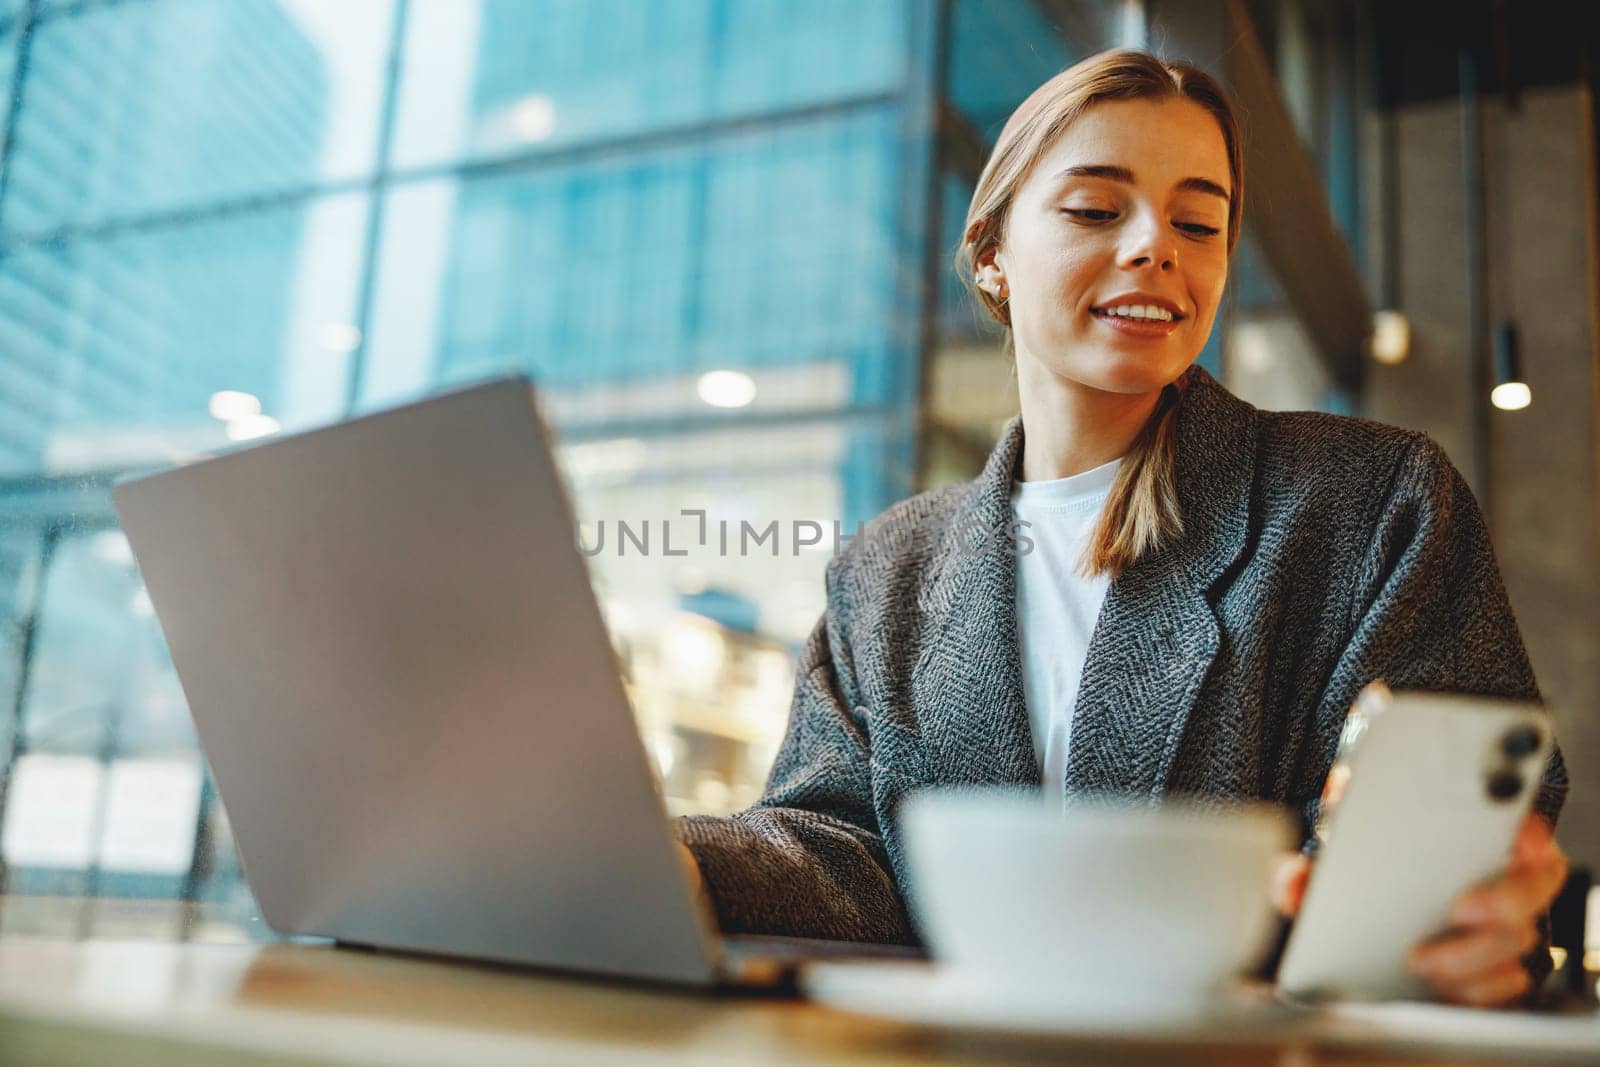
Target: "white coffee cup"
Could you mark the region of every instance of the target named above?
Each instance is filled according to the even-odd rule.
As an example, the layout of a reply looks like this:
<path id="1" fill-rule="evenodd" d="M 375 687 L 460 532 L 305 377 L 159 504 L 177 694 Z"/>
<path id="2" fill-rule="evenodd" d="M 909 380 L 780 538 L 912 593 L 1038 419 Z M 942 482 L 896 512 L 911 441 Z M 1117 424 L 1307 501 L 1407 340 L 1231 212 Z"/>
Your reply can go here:
<path id="1" fill-rule="evenodd" d="M 1191 804 L 1136 805 L 1102 799 L 1051 804 L 1035 791 L 938 788 L 912 794 L 899 809 L 911 879 L 910 905 L 937 961 L 998 986 L 1059 989 L 1063 997 L 1123 1002 L 1130 998 L 1206 998 L 1260 959 L 1275 923 L 1270 894 L 1274 866 L 1293 843 L 1288 812 L 1268 805 L 1198 806 Z"/>

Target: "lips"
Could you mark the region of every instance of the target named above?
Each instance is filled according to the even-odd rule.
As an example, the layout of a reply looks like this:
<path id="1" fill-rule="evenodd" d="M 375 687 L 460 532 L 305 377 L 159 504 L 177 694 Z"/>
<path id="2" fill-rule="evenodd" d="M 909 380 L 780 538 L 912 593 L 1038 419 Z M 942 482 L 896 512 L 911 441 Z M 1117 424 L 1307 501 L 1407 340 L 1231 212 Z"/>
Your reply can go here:
<path id="1" fill-rule="evenodd" d="M 1094 308 L 1090 313 L 1094 319 L 1108 328 L 1126 336 L 1149 338 L 1164 338 L 1174 332 L 1184 319 L 1175 316 L 1172 321 L 1137 319 L 1115 315 Z"/>

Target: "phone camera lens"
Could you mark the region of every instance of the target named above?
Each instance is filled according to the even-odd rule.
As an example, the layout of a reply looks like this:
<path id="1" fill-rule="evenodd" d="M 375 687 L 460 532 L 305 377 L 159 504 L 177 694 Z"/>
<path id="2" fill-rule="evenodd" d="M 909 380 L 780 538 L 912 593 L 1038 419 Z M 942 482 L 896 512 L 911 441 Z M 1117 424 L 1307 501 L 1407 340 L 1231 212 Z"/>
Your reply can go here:
<path id="1" fill-rule="evenodd" d="M 1488 794 L 1493 800 L 1501 802 L 1510 801 L 1520 795 L 1524 785 L 1524 779 L 1518 774 L 1511 771 L 1499 771 L 1490 776 L 1487 783 Z"/>
<path id="2" fill-rule="evenodd" d="M 1509 758 L 1522 758 L 1531 755 L 1538 750 L 1541 738 L 1537 730 L 1528 726 L 1523 726 L 1511 730 L 1502 737 L 1502 750 Z"/>

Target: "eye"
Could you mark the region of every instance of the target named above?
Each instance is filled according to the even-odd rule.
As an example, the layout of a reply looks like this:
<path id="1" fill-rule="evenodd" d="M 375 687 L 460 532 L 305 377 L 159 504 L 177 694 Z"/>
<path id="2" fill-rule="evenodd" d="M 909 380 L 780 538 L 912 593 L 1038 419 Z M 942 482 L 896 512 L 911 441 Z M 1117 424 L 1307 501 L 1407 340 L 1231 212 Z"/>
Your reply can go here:
<path id="1" fill-rule="evenodd" d="M 1216 236 L 1220 231 L 1218 228 L 1196 223 L 1176 223 L 1175 225 L 1180 229 L 1197 236 Z"/>
<path id="2" fill-rule="evenodd" d="M 1115 212 L 1101 209 L 1062 209 L 1063 213 L 1077 217 L 1087 218 L 1091 221 L 1106 221 L 1115 216 Z"/>

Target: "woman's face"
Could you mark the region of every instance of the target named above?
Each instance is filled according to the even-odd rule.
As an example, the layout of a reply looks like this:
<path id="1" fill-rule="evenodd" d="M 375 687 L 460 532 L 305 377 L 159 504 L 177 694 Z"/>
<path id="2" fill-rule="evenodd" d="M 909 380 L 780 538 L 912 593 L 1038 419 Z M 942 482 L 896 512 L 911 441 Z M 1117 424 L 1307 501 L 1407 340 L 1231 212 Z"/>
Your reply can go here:
<path id="1" fill-rule="evenodd" d="M 1055 375 L 1098 390 L 1127 394 L 1154 391 L 1177 379 L 1196 358 L 1209 336 L 1226 278 L 1229 172 L 1227 147 L 1217 120 L 1198 104 L 1184 99 L 1109 101 L 1092 106 L 1049 148 L 1018 190 L 994 264 L 1006 288 L 1019 365 L 1026 360 Z M 1160 307 L 1172 319 L 1123 317 L 1110 309 Z"/>

